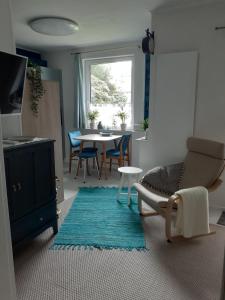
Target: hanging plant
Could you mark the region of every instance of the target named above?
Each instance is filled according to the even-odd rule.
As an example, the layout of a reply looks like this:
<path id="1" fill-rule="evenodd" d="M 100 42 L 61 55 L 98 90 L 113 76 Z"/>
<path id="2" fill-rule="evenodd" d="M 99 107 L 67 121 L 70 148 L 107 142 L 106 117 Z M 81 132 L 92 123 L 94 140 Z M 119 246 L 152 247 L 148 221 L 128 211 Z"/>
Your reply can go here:
<path id="1" fill-rule="evenodd" d="M 29 60 L 28 59 L 27 77 L 30 83 L 31 91 L 31 96 L 30 101 L 31 99 L 31 104 L 30 106 L 33 113 L 36 117 L 38 114 L 38 108 L 40 99 L 42 98 L 45 93 L 45 92 L 41 78 L 41 67 L 33 63 Z"/>

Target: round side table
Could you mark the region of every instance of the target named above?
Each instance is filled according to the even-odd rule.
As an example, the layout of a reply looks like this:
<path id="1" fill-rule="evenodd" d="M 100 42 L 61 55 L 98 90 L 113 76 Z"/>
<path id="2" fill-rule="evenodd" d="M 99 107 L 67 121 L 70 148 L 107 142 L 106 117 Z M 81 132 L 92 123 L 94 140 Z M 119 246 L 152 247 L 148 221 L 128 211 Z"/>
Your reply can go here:
<path id="1" fill-rule="evenodd" d="M 121 178 L 118 192 L 117 196 L 117 200 L 118 202 L 121 194 L 125 194 L 128 195 L 128 206 L 130 206 L 131 202 L 131 181 L 132 177 L 136 177 L 137 182 L 138 180 L 140 175 L 143 171 L 142 169 L 135 167 L 127 166 L 129 167 L 122 167 L 118 168 L 118 173 L 119 171 L 122 175 Z M 123 185 L 124 187 L 125 176 L 127 176 L 128 180 L 128 193 L 123 193 L 121 192 Z"/>

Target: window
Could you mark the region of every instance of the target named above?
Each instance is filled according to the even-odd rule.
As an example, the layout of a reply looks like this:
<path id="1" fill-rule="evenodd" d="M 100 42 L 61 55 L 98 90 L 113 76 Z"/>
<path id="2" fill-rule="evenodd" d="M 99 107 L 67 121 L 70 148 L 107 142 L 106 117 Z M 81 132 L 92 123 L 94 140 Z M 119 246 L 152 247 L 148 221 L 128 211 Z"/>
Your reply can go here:
<path id="1" fill-rule="evenodd" d="M 87 107 L 88 111 L 98 111 L 98 115 L 97 122 L 101 121 L 104 128 L 120 128 L 121 120 L 118 116 L 118 112 L 124 112 L 126 115 L 126 120 L 127 128 L 133 127 L 133 91 L 133 78 L 132 74 L 133 64 L 133 56 L 127 56 L 125 57 L 120 57 L 104 59 L 85 60 L 85 92 L 87 100 Z"/>

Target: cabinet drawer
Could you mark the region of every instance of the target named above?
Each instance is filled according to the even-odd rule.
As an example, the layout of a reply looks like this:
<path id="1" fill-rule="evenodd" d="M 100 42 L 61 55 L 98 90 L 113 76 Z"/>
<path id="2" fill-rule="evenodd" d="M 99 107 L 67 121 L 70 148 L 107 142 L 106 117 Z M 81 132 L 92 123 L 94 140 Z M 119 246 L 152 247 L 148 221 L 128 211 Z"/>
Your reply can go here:
<path id="1" fill-rule="evenodd" d="M 28 215 L 27 215 L 18 221 L 11 224 L 11 230 L 12 240 L 14 244 L 19 242 L 21 241 L 30 235 L 34 235 L 35 231 L 37 231 L 41 229 L 41 227 L 52 220 L 56 219 L 56 203 L 54 202 L 41 208 Z"/>

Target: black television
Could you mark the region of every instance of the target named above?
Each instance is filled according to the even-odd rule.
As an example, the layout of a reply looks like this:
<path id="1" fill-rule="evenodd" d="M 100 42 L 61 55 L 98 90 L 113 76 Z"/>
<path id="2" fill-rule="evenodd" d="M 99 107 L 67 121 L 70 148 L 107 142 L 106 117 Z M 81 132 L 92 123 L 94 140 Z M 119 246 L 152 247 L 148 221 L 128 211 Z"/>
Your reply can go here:
<path id="1" fill-rule="evenodd" d="M 22 56 L 7 53 L 0 51 L 0 114 L 16 114 L 21 113 L 22 107 L 22 102 L 23 96 L 24 86 L 26 75 L 27 58 Z"/>

